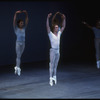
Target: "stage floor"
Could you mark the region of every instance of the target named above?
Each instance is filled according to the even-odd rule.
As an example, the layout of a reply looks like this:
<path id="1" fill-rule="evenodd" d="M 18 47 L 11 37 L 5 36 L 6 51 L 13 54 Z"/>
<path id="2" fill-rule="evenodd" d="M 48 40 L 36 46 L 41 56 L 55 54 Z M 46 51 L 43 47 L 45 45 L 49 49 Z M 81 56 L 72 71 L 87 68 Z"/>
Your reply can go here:
<path id="1" fill-rule="evenodd" d="M 0 98 L 17 99 L 29 99 L 69 99 L 73 99 L 80 98 L 84 99 L 93 98 L 100 98 L 100 69 L 97 69 L 95 64 L 85 64 L 81 63 L 81 64 L 76 63 L 64 64 L 59 64 L 57 74 L 57 85 L 55 85 L 51 87 L 49 84 L 49 75 L 48 64 L 39 63 L 37 64 L 28 64 L 22 65 L 22 72 L 20 77 L 14 74 L 14 70 L 13 67 L 15 66 L 6 66 L 6 68 L 2 67 L 4 68 L 0 71 Z"/>

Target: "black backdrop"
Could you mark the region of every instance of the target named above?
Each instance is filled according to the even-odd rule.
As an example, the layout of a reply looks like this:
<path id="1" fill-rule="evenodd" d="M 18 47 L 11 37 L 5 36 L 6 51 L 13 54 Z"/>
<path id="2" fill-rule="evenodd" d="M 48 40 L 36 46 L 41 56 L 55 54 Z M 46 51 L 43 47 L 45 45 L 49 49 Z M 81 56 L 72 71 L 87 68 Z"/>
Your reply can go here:
<path id="1" fill-rule="evenodd" d="M 98 2 L 95 1 L 97 0 L 90 2 L 86 2 L 89 0 L 78 0 L 80 1 L 74 0 L 49 1 L 51 0 L 47 1 L 0 1 L 0 65 L 2 65 L 15 64 L 16 60 L 15 45 L 16 37 L 13 28 L 13 19 L 15 11 L 20 10 L 27 10 L 29 18 L 29 22 L 27 27 L 26 30 L 26 43 L 25 50 L 22 56 L 22 63 L 30 62 L 43 61 L 48 61 L 49 57 L 49 52 L 50 44 L 46 29 L 46 22 L 47 14 L 51 12 L 53 14 L 54 14 L 58 11 L 65 14 L 66 16 L 66 27 L 61 37 L 61 43 L 60 47 L 61 56 L 60 61 L 63 62 L 71 62 L 75 61 L 80 62 L 95 62 L 95 55 L 94 40 L 94 36 L 93 32 L 80 23 L 83 21 L 87 21 L 89 24 L 94 25 L 95 23 L 96 18 L 99 17 L 99 8 Z M 17 17 L 24 17 L 24 15 L 21 15 Z M 95 7 L 93 6 L 98 5 Z"/>

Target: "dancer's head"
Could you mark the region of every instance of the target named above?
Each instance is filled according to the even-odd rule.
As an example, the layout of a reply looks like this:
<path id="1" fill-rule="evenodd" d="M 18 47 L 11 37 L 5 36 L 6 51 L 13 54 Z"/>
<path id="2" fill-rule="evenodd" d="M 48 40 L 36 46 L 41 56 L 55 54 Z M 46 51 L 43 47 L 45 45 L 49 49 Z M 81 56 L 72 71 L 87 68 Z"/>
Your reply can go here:
<path id="1" fill-rule="evenodd" d="M 54 32 L 58 32 L 59 28 L 60 27 L 56 24 L 53 24 L 52 27 L 52 31 Z"/>
<path id="2" fill-rule="evenodd" d="M 24 21 L 21 19 L 20 18 L 17 22 L 17 26 L 20 28 L 23 28 L 24 24 Z"/>
<path id="3" fill-rule="evenodd" d="M 59 28 L 59 24 L 60 24 L 58 19 L 56 17 L 52 23 L 52 32 L 58 32 Z"/>

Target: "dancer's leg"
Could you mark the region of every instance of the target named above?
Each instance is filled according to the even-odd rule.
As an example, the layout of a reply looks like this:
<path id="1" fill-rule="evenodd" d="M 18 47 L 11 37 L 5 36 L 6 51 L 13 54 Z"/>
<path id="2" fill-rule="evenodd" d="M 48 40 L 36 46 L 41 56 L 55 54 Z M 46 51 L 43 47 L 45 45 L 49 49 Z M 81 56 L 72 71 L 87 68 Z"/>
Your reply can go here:
<path id="1" fill-rule="evenodd" d="M 61 54 L 57 53 L 55 58 L 55 62 L 54 71 L 53 79 L 55 83 L 56 85 L 57 83 L 57 68 L 60 56 L 60 55 Z"/>
<path id="2" fill-rule="evenodd" d="M 55 53 L 53 49 L 50 49 L 50 58 L 49 69 L 50 77 L 50 81 L 49 83 L 52 87 L 53 85 L 53 74 L 54 70 L 53 72 L 54 67 L 55 55 Z"/>

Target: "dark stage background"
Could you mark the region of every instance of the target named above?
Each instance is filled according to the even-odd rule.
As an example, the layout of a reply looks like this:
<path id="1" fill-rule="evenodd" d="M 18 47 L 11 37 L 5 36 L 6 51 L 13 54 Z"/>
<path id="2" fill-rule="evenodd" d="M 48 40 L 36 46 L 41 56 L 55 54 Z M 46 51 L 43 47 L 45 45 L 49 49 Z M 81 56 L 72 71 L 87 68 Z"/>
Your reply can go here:
<path id="1" fill-rule="evenodd" d="M 66 16 L 66 27 L 61 37 L 61 41 L 60 50 L 61 53 L 60 62 L 66 62 L 66 63 L 75 61 L 76 62 L 95 62 L 95 56 L 94 39 L 94 35 L 92 31 L 87 28 L 80 22 L 85 21 L 91 25 L 95 25 L 95 22 L 98 17 L 100 17 L 99 10 L 100 8 L 98 2 L 96 2 L 97 0 L 88 2 L 86 2 L 90 0 L 78 0 L 80 1 L 74 0 L 62 0 L 60 1 L 0 1 L 0 65 L 4 65 L 15 64 L 16 62 L 16 58 L 15 45 L 16 37 L 13 28 L 13 21 L 14 13 L 18 10 L 27 10 L 29 18 L 29 22 L 27 27 L 26 30 L 26 43 L 25 50 L 22 56 L 22 63 L 26 63 L 42 61 L 49 61 L 49 52 L 50 44 L 46 29 L 46 20 L 48 13 L 52 13 L 54 14 L 58 11 L 65 14 Z M 24 18 L 24 17 L 23 13 L 22 15 L 18 15 L 18 17 Z"/>

